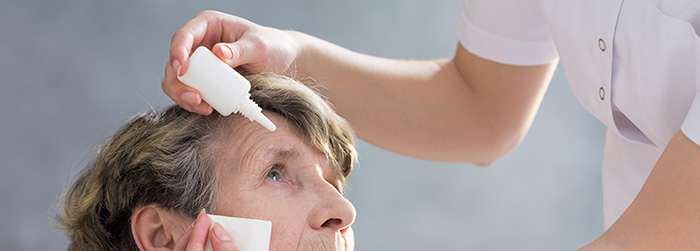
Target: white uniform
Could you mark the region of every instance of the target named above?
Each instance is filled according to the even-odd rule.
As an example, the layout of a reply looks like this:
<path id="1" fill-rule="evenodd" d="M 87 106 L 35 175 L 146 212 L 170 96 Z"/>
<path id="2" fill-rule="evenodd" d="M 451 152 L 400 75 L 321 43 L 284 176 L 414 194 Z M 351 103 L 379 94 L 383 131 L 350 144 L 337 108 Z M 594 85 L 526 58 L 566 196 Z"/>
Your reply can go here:
<path id="1" fill-rule="evenodd" d="M 562 66 L 575 94 L 584 107 L 608 127 L 603 166 L 603 181 L 605 228 L 613 224 L 637 195 L 653 167 L 675 133 L 680 129 L 695 143 L 700 145 L 700 39 L 700 1 L 695 0 L 490 0 L 465 0 L 459 25 L 458 36 L 462 45 L 475 55 L 505 64 L 534 65 L 546 63 L 560 57 Z"/>

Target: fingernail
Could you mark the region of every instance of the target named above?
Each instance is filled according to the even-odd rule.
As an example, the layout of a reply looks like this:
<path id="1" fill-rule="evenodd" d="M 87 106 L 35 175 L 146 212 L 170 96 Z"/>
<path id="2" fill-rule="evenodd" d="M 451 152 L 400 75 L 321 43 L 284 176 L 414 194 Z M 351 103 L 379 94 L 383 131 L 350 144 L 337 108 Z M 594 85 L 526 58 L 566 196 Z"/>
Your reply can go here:
<path id="1" fill-rule="evenodd" d="M 232 59 L 233 55 L 232 51 L 230 47 L 226 45 L 221 45 L 223 46 L 220 46 L 222 53 L 225 59 Z"/>
<path id="2" fill-rule="evenodd" d="M 221 241 L 230 241 L 231 239 L 228 235 L 227 233 L 220 224 L 216 223 L 212 231 L 216 237 L 218 239 Z"/>
<path id="3" fill-rule="evenodd" d="M 197 94 L 193 92 L 186 92 L 181 95 L 181 99 L 185 102 L 191 104 L 195 106 L 199 105 L 201 102 L 201 97 Z"/>
<path id="4" fill-rule="evenodd" d="M 177 76 L 180 76 L 181 64 L 177 59 L 172 62 L 172 67 L 176 72 Z"/>
<path id="5" fill-rule="evenodd" d="M 199 113 L 203 114 L 207 114 L 211 111 L 210 110 L 209 108 L 205 106 L 200 104 L 201 105 L 198 105 L 193 107 L 195 111 L 196 110 Z"/>

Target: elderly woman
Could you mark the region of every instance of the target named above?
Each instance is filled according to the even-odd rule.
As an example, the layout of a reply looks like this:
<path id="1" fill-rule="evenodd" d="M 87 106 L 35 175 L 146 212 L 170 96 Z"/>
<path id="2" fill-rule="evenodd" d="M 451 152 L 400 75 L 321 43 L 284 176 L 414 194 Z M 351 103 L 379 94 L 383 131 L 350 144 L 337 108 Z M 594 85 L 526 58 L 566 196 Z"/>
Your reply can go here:
<path id="1" fill-rule="evenodd" d="M 216 223 L 209 233 L 209 220 L 201 211 L 228 216 L 272 221 L 270 250 L 353 250 L 353 239 L 350 227 L 355 217 L 355 209 L 343 195 L 344 183 L 356 159 L 352 128 L 315 92 L 289 77 L 253 75 L 248 77 L 253 86 L 251 96 L 278 127 L 274 133 L 238 115 L 225 117 L 218 115 L 202 116 L 174 106 L 160 112 L 150 112 L 138 115 L 117 132 L 101 149 L 92 163 L 87 166 L 64 195 L 58 219 L 70 240 L 69 250 L 200 250 L 209 237 L 215 250 L 234 245 L 223 228 Z"/>

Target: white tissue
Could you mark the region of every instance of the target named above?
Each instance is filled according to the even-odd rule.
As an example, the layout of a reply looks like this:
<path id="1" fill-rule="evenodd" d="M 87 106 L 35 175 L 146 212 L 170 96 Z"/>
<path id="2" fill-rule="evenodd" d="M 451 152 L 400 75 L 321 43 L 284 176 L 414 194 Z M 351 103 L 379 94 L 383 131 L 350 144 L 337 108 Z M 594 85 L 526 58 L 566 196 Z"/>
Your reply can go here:
<path id="1" fill-rule="evenodd" d="M 271 232 L 271 222 L 268 221 L 231 217 L 216 215 L 208 215 L 211 220 L 212 228 L 215 223 L 219 223 L 227 232 L 240 251 L 268 251 L 269 247 Z M 209 238 L 204 251 L 213 251 Z"/>

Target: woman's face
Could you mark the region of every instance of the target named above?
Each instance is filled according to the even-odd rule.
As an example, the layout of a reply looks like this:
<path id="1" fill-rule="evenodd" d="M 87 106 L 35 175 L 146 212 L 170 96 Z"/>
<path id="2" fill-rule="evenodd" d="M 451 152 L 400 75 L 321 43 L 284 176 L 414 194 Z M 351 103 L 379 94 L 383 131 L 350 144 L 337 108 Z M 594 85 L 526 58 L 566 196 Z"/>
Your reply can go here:
<path id="1" fill-rule="evenodd" d="M 301 138 L 296 128 L 285 119 L 273 113 L 265 113 L 277 126 L 277 131 L 271 132 L 254 122 L 241 118 L 236 118 L 236 124 L 227 136 L 225 147 L 217 150 L 221 157 L 216 214 L 228 216 L 272 221 L 272 230 L 270 250 L 353 250 L 354 241 L 350 227 L 355 218 L 355 208 L 342 194 L 341 170 L 326 159 L 325 155 Z"/>

